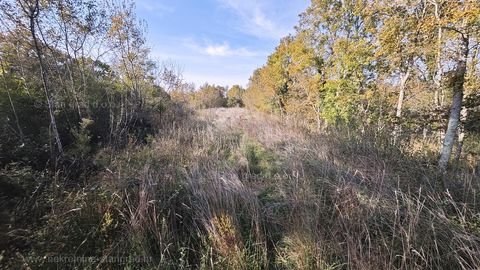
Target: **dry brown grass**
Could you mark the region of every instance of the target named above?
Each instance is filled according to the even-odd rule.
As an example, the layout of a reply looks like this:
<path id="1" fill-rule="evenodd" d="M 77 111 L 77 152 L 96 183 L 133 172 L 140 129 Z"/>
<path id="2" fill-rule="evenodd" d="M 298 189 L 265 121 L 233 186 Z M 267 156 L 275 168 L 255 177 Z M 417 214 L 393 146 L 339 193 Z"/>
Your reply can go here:
<path id="1" fill-rule="evenodd" d="M 480 269 L 480 221 L 477 200 L 478 177 L 466 171 L 457 171 L 451 174 L 451 186 L 448 191 L 439 186 L 439 177 L 428 160 L 404 150 L 389 146 L 377 138 L 340 130 L 330 133 L 309 132 L 298 123 L 240 109 L 212 109 L 172 120 L 165 125 L 147 146 L 130 146 L 120 152 L 107 150 L 98 154 L 96 160 L 104 168 L 81 193 L 69 193 L 61 202 L 57 197 L 56 208 L 68 213 L 63 224 L 59 218 L 51 219 L 60 229 L 59 237 L 69 233 L 76 224 L 83 224 L 88 237 L 68 238 L 69 246 L 95 247 L 97 256 L 107 257 L 113 254 L 131 256 L 146 256 L 154 259 L 143 264 L 120 265 L 124 267 L 148 269 Z M 59 252 L 44 245 L 33 253 L 43 255 L 49 252 Z M 114 269 L 112 265 L 102 261 L 92 267 Z M 79 248 L 76 255 L 86 253 L 85 248 Z M 43 236 L 42 241 L 50 240 L 49 236 Z M 105 239 L 100 244 L 95 238 Z M 68 209 L 81 209 L 72 213 Z M 93 225 L 85 225 L 88 219 Z M 61 243 L 60 237 L 54 240 Z"/>
<path id="2" fill-rule="evenodd" d="M 247 178 L 243 181 L 256 193 L 261 201 L 268 194 L 267 203 L 262 202 L 264 221 L 269 229 L 265 232 L 268 236 L 272 229 L 281 231 L 283 236 L 275 242 L 277 262 L 299 269 L 339 268 L 360 269 L 472 269 L 480 267 L 478 256 L 480 240 L 478 227 L 475 176 L 467 172 L 452 175 L 451 186 L 447 192 L 440 186 L 440 176 L 436 174 L 434 165 L 429 163 L 429 159 L 419 155 L 415 156 L 409 149 L 400 149 L 382 144 L 365 134 L 360 136 L 338 130 L 332 135 L 310 133 L 290 122 L 283 121 L 273 116 L 259 114 L 240 109 L 211 109 L 201 113 L 202 117 L 213 123 L 217 129 L 226 132 L 240 132 L 245 136 L 252 138 L 274 153 L 281 163 L 281 169 L 270 179 L 261 179 L 260 185 L 257 178 Z"/>

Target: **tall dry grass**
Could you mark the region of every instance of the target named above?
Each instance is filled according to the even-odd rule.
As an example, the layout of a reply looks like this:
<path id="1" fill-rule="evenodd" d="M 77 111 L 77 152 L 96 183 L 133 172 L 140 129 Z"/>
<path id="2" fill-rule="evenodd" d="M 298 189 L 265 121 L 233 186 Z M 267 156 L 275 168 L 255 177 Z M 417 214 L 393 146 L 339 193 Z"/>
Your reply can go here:
<path id="1" fill-rule="evenodd" d="M 185 269 L 480 269 L 480 219 L 477 203 L 478 176 L 466 170 L 457 170 L 450 174 L 448 190 L 442 186 L 434 165 L 429 159 L 402 148 L 389 145 L 388 140 L 377 134 L 361 134 L 342 129 L 322 133 L 310 132 L 297 123 L 239 109 L 203 111 L 199 116 L 187 114 L 168 122 L 146 146 L 132 145 L 120 152 L 107 149 L 97 154 L 96 161 L 102 169 L 79 194 L 66 189 L 55 199 L 56 213 L 48 212 L 48 222 L 40 225 L 43 231 L 57 230 L 58 238 L 43 234 L 34 239 L 53 240 L 64 245 L 63 249 L 34 244 L 32 254 L 42 255 L 62 252 L 93 255 L 106 259 L 90 264 L 79 264 L 76 268 Z M 142 256 L 151 259 L 140 263 L 110 264 L 106 258 L 113 256 Z M 74 232 L 78 237 L 59 237 Z M 81 225 L 82 230 L 73 230 L 73 225 Z M 71 265 L 59 265 L 63 268 L 71 268 Z M 40 264 L 45 267 L 58 265 Z"/>

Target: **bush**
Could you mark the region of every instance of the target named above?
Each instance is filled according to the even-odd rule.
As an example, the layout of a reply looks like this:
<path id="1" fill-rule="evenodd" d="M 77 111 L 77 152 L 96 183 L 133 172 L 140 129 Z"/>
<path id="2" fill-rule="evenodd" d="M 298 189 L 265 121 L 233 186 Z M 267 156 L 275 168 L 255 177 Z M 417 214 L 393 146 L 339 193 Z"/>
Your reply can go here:
<path id="1" fill-rule="evenodd" d="M 201 86 L 199 90 L 193 93 L 191 100 L 191 102 L 194 108 L 199 109 L 215 108 L 220 107 L 225 107 L 227 104 L 227 100 L 225 97 L 225 93 L 226 91 L 224 87 L 212 85 L 204 84 L 206 85 Z"/>

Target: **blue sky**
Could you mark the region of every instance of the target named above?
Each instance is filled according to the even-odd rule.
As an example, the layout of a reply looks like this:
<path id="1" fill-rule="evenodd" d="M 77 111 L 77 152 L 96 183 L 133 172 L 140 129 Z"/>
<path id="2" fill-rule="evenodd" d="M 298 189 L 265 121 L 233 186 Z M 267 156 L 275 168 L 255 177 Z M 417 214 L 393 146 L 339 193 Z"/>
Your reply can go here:
<path id="1" fill-rule="evenodd" d="M 172 62 L 180 66 L 183 71 L 184 79 L 189 82 L 193 82 L 198 86 L 206 82 L 222 85 L 229 85 L 238 84 L 246 86 L 248 79 L 254 70 L 265 63 L 267 57 L 279 43 L 280 38 L 294 32 L 294 27 L 298 21 L 298 16 L 309 4 L 309 0 L 140 0 L 136 0 L 137 16 L 148 24 L 148 44 L 152 51 L 152 56 L 154 60 Z"/>

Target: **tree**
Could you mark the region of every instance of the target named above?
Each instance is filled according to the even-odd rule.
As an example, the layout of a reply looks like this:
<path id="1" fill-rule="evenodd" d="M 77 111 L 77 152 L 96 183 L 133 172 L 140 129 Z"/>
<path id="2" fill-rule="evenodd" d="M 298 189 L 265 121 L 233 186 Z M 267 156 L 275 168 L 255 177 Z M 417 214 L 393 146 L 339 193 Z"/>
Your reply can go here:
<path id="1" fill-rule="evenodd" d="M 375 5 L 372 1 L 346 1 L 318 0 L 313 2 L 302 16 L 299 29 L 308 36 L 308 43 L 317 57 L 317 68 L 321 78 L 319 88 L 321 98 L 321 116 L 330 123 L 349 122 L 358 115 L 357 111 L 366 111 L 362 101 L 368 90 L 372 89 L 374 80 L 376 76 L 375 69 L 376 62 L 374 56 L 376 40 L 375 35 L 378 15 L 374 9 Z"/>
<path id="2" fill-rule="evenodd" d="M 194 108 L 201 109 L 223 107 L 227 105 L 227 101 L 225 97 L 226 88 L 224 87 L 213 85 L 207 83 L 202 86 L 195 92 L 193 94 L 192 102 Z"/>
<path id="3" fill-rule="evenodd" d="M 441 8 L 444 1 L 434 0 L 427 1 L 434 6 L 434 13 L 436 24 L 437 31 L 436 54 L 436 67 L 434 79 L 435 87 L 436 85 L 434 100 L 435 106 L 438 107 L 443 106 L 444 99 L 444 95 L 441 84 L 442 80 L 442 65 L 443 37 L 442 16 L 442 12 Z"/>
<path id="4" fill-rule="evenodd" d="M 244 98 L 245 106 L 248 108 L 253 108 L 261 111 L 268 112 L 281 112 L 281 97 L 278 96 L 277 85 L 278 74 L 271 65 L 265 65 L 265 66 L 254 71 L 253 75 L 249 78 L 249 84 L 245 93 Z"/>
<path id="5" fill-rule="evenodd" d="M 36 29 L 37 19 L 40 13 L 39 0 L 36 0 L 32 3 L 27 2 L 23 2 L 23 0 L 19 0 L 19 3 L 24 13 L 29 19 L 29 27 L 39 65 L 39 72 L 41 77 L 49 112 L 51 124 L 52 131 L 56 144 L 59 153 L 63 153 L 63 148 L 57 126 L 57 122 L 55 117 L 53 99 L 49 84 L 46 66 L 43 59 L 43 55 L 37 36 Z"/>
<path id="6" fill-rule="evenodd" d="M 40 1 L 34 0 L 0 1 L 1 73 L 0 92 L 5 95 L 5 100 L 0 100 L 0 105 L 9 104 L 10 110 L 1 109 L 2 118 L 15 120 L 1 121 L 2 127 L 10 128 L 1 133 L 2 138 L 18 137 L 21 142 L 16 141 L 10 145 L 27 145 L 43 153 L 45 144 L 51 146 L 51 153 L 55 155 L 66 152 L 76 139 L 72 131 L 80 127 L 82 119 L 93 120 L 89 128 L 92 132 L 92 140 L 112 145 L 121 146 L 128 141 L 128 137 L 137 130 L 139 125 L 145 125 L 147 112 L 161 110 L 162 104 L 169 101 L 159 84 L 168 78 L 162 77 L 158 79 L 154 75 L 158 65 L 150 60 L 144 38 L 144 28 L 134 15 L 132 2 L 124 1 L 120 4 L 107 1 L 73 0 Z M 14 149 L 7 149 L 6 144 L 2 144 L 2 152 L 14 153 Z M 49 121 L 45 123 L 45 115 Z"/>
<path id="7" fill-rule="evenodd" d="M 2 78 L 3 88 L 6 90 L 11 109 L 14 116 L 15 122 L 20 140 L 23 145 L 24 141 L 24 134 L 20 124 L 19 118 L 14 105 L 10 91 L 10 87 L 8 84 L 7 79 L 7 75 L 6 64 L 4 60 L 4 55 L 0 51 L 0 71 Z M 2 49 L 4 49 L 3 47 L 2 45 Z"/>
<path id="8" fill-rule="evenodd" d="M 227 106 L 232 107 L 243 107 L 244 105 L 243 98 L 245 90 L 245 89 L 238 85 L 233 85 L 227 92 Z"/>
<path id="9" fill-rule="evenodd" d="M 319 125 L 320 118 L 319 97 L 320 99 L 319 90 L 320 76 L 318 70 L 318 59 L 315 55 L 313 50 L 306 43 L 306 36 L 299 33 L 295 36 L 291 36 L 284 38 L 274 52 L 269 57 L 267 64 L 263 67 L 257 70 L 251 78 L 250 83 L 245 93 L 245 102 L 247 107 L 254 107 L 266 111 L 279 112 L 283 114 L 306 117 L 309 122 L 315 122 Z"/>
<path id="10" fill-rule="evenodd" d="M 449 74 L 447 86 L 450 88 L 453 94 L 451 105 L 449 118 L 444 140 L 440 153 L 438 164 L 440 170 L 444 172 L 447 168 L 455 141 L 460 123 L 461 112 L 463 106 L 464 88 L 467 71 L 467 64 L 470 54 L 471 38 L 478 35 L 480 30 L 480 5 L 478 2 L 468 1 L 465 3 L 454 1 L 448 3 L 447 8 L 449 16 L 445 22 L 444 28 L 452 32 L 457 38 L 455 48 L 457 53 L 452 60 L 456 62 L 456 67 Z"/>
<path id="11" fill-rule="evenodd" d="M 386 67 L 386 72 L 397 81 L 398 81 L 398 96 L 396 104 L 394 132 L 393 133 L 393 141 L 394 145 L 401 133 L 402 125 L 401 125 L 408 81 L 410 80 L 415 71 L 415 62 L 419 62 L 422 57 L 422 51 L 421 49 L 425 42 L 423 37 L 425 33 L 422 33 L 425 14 L 425 7 L 423 2 L 414 3 L 406 2 L 401 2 L 397 4 L 392 4 L 378 5 L 377 7 L 383 14 L 382 23 L 378 32 L 379 46 L 376 55 L 379 59 Z"/>

